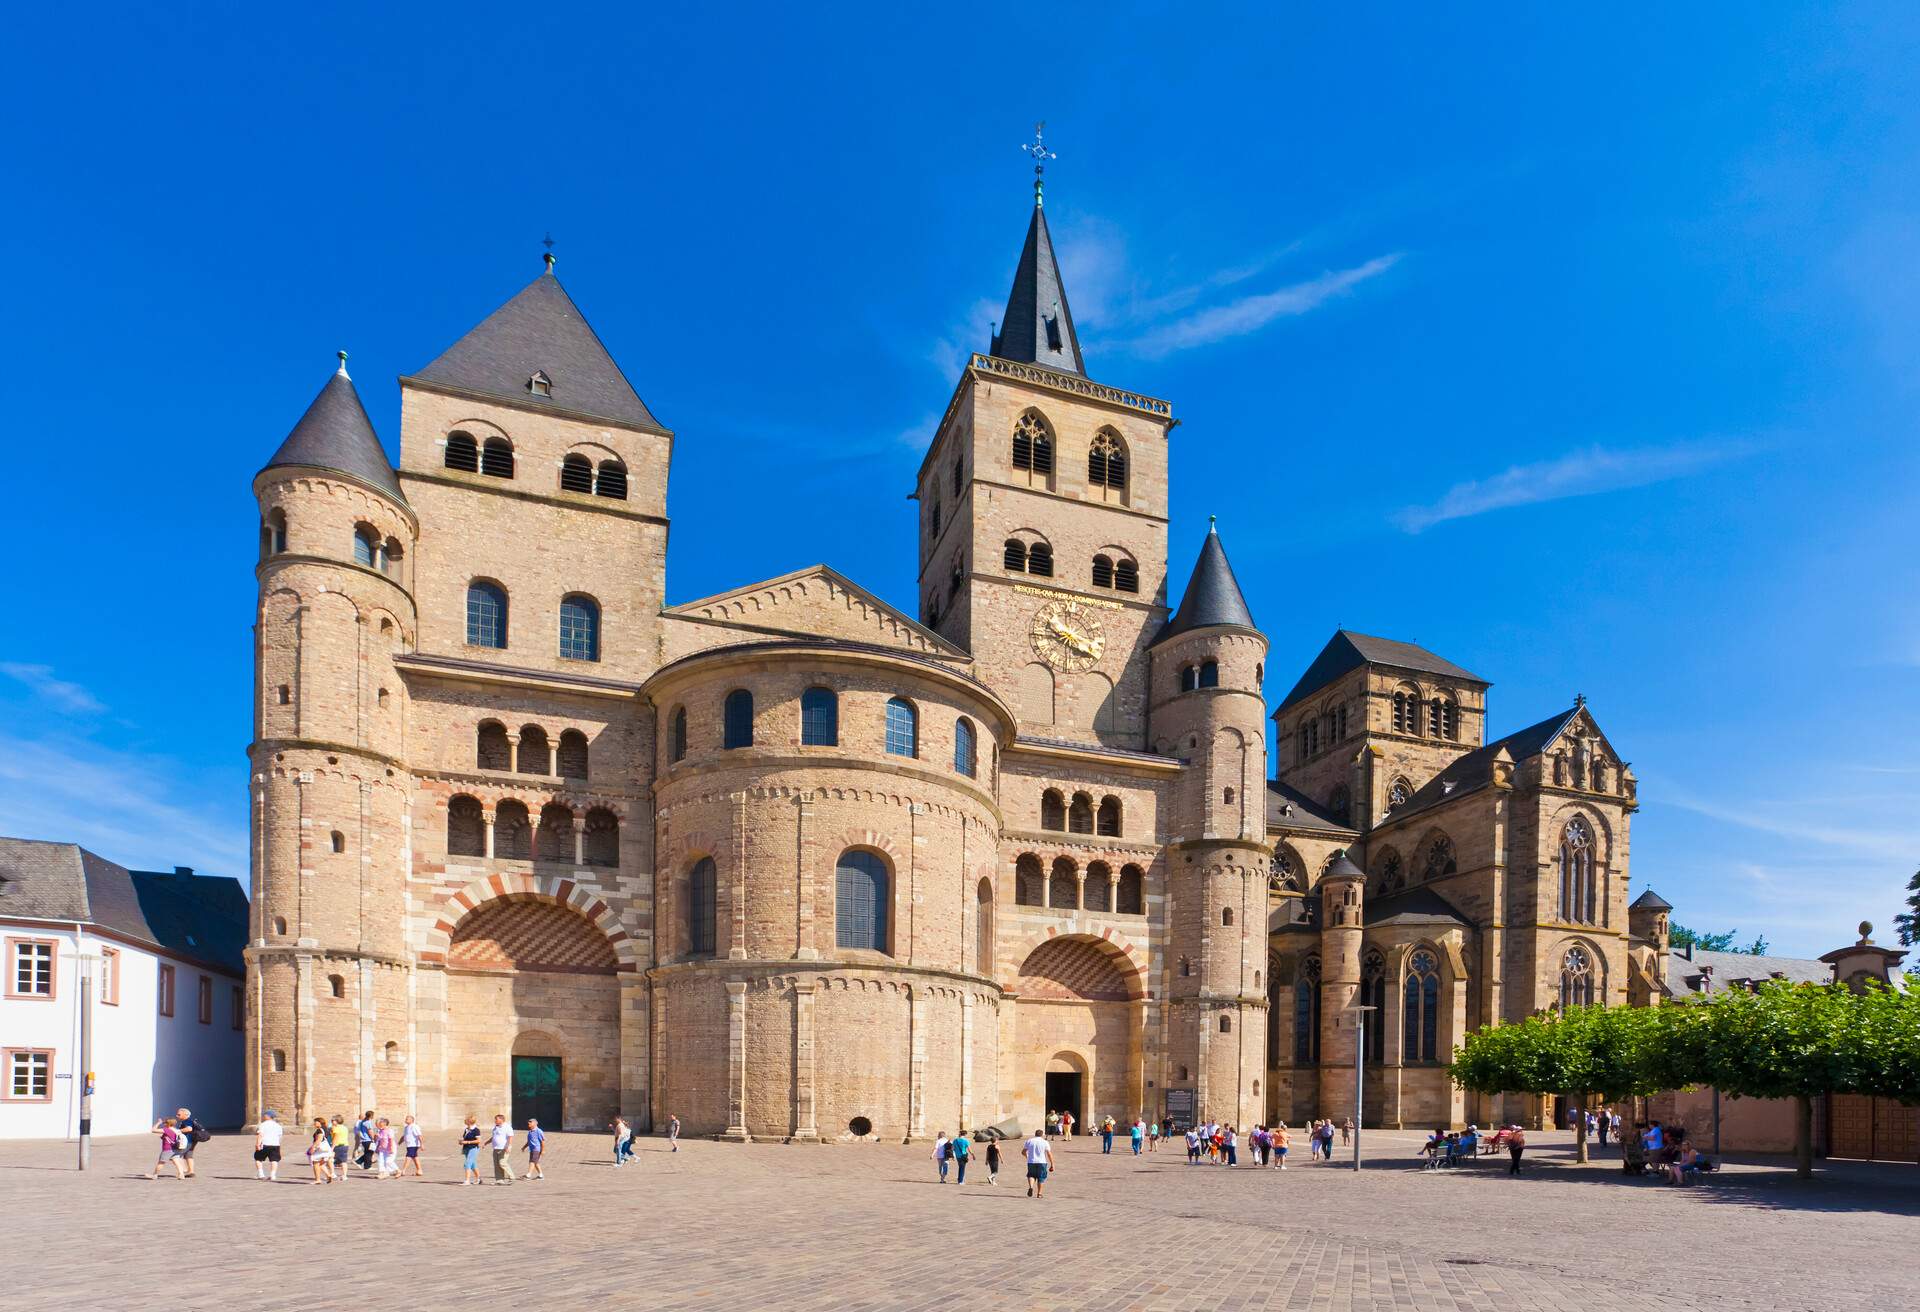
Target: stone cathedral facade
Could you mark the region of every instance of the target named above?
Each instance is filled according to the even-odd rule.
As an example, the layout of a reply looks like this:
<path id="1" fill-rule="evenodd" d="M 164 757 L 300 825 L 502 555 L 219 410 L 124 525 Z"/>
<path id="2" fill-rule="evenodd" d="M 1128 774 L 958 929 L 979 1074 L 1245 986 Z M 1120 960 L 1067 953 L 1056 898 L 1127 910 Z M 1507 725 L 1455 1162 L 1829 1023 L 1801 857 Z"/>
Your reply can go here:
<path id="1" fill-rule="evenodd" d="M 391 463 L 342 364 L 253 483 L 261 512 L 252 785 L 254 919 L 248 952 L 248 1102 L 293 1118 L 376 1106 L 442 1126 L 500 1110 L 582 1130 L 678 1115 L 688 1133 L 806 1141 L 1038 1122 L 1046 1110 L 1254 1123 L 1350 1109 L 1355 1048 L 1364 1047 L 1371 1122 L 1418 1125 L 1535 1110 L 1483 1105 L 1451 1088 L 1441 1067 L 1467 1028 L 1571 1000 L 1640 1001 L 1666 909 L 1626 904 L 1633 775 L 1582 703 L 1489 742 L 1486 681 L 1415 645 L 1339 632 L 1270 711 L 1268 644 L 1212 531 L 1176 593 L 1167 569 L 1174 407 L 1087 375 L 1043 212 L 1036 202 L 999 335 L 964 367 L 917 476 L 918 617 L 823 564 L 688 602 L 667 598 L 668 478 L 674 435 L 648 408 L 549 268 L 401 387 L 399 462 Z"/>

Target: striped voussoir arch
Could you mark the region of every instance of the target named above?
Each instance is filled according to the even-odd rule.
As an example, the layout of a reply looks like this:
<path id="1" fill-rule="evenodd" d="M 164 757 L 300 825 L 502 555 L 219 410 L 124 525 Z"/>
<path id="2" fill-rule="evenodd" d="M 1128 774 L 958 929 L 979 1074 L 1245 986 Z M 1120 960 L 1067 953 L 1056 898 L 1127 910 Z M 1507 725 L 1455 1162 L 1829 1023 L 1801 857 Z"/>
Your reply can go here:
<path id="1" fill-rule="evenodd" d="M 1110 931 L 1098 936 L 1090 934 L 1059 934 L 1050 928 L 1049 935 L 1028 953 L 1020 968 L 1016 989 L 1022 997 L 1124 1002 L 1144 995 L 1144 981 L 1132 945 Z"/>
<path id="2" fill-rule="evenodd" d="M 540 901 L 570 908 L 586 918 L 607 937 L 622 973 L 639 972 L 640 965 L 634 942 L 612 911 L 597 895 L 567 879 L 521 874 L 495 874 L 472 882 L 445 900 L 427 936 L 421 959 L 423 963 L 446 965 L 453 932 L 463 917 L 484 906 L 500 901 Z"/>

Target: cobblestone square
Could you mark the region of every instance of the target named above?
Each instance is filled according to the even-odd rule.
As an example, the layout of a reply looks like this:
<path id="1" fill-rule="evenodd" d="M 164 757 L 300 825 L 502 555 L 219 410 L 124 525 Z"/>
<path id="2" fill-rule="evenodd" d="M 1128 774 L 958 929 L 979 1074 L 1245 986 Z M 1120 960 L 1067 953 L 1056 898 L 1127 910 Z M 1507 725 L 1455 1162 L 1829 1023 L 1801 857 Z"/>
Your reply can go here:
<path id="1" fill-rule="evenodd" d="M 146 1182 L 151 1139 L 98 1142 L 90 1174 L 75 1174 L 71 1143 L 8 1144 L 0 1155 L 0 1200 L 12 1222 L 1 1307 L 315 1308 L 398 1302 L 412 1309 L 510 1304 L 663 1308 L 1314 1309 L 1882 1309 L 1913 1305 L 1911 1264 L 1920 1182 L 1913 1168 L 1836 1164 L 1805 1186 L 1779 1164 L 1731 1166 L 1710 1184 L 1682 1189 L 1626 1180 L 1611 1159 L 1575 1169 L 1566 1135 L 1543 1135 L 1522 1178 L 1508 1178 L 1503 1160 L 1438 1174 L 1409 1169 L 1417 1136 L 1377 1131 L 1367 1136 L 1370 1165 L 1357 1176 L 1341 1162 L 1278 1171 L 1187 1166 L 1180 1151 L 1102 1156 L 1095 1138 L 1073 1141 L 1044 1200 L 1027 1199 L 1018 1166 L 989 1188 L 977 1166 L 965 1186 L 939 1185 L 928 1146 L 802 1145 L 642 1141 L 637 1166 L 615 1170 L 603 1138 L 557 1134 L 549 1141 L 549 1182 L 463 1189 L 449 1133 L 429 1137 L 426 1182 L 371 1179 L 315 1189 L 292 1148 L 277 1186 L 255 1181 L 246 1137 L 224 1133 L 200 1149 L 199 1180 Z"/>

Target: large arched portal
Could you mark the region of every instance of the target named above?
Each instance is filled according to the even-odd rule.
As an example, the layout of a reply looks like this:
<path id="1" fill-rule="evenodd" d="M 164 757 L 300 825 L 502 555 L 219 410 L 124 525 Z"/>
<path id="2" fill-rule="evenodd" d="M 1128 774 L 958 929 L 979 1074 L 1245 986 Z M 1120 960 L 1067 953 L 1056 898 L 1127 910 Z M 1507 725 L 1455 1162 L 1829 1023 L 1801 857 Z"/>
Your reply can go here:
<path id="1" fill-rule="evenodd" d="M 508 1113 L 517 1130 L 532 1116 L 548 1128 L 598 1129 L 619 1113 L 621 1081 L 618 958 L 606 934 L 574 908 L 536 897 L 510 896 L 481 904 L 453 926 L 446 952 L 448 991 L 446 1054 L 449 1113 L 456 1119 L 470 1113 L 486 1122 L 496 1113 Z"/>
<path id="2" fill-rule="evenodd" d="M 1015 1115 L 1025 1127 L 1038 1128 L 1048 1111 L 1072 1111 L 1079 1129 L 1090 1129 L 1108 1114 L 1121 1124 L 1144 1111 L 1141 1065 L 1144 982 L 1140 971 L 1126 951 L 1107 939 L 1086 935 L 1064 935 L 1047 939 L 1032 950 L 1021 965 L 1015 989 L 1012 1097 Z"/>

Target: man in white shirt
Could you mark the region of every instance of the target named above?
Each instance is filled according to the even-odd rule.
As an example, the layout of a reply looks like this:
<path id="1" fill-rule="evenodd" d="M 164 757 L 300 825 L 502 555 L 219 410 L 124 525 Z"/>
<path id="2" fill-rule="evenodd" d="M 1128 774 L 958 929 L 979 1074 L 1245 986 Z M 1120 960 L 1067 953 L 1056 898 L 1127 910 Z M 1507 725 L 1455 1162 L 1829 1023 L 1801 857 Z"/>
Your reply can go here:
<path id="1" fill-rule="evenodd" d="M 1029 1196 L 1043 1196 L 1045 1183 L 1053 1160 L 1053 1151 L 1050 1144 L 1041 1132 L 1036 1131 L 1025 1142 L 1023 1147 L 1027 1166 L 1028 1186 L 1027 1191 Z"/>
<path id="2" fill-rule="evenodd" d="M 257 1178 L 273 1182 L 277 1182 L 277 1172 L 281 1157 L 283 1129 L 272 1110 L 265 1110 L 257 1127 L 254 1155 Z"/>
<path id="3" fill-rule="evenodd" d="M 499 1185 L 511 1184 L 516 1178 L 511 1168 L 510 1155 L 512 1131 L 504 1115 L 496 1115 L 491 1132 L 490 1144 L 492 1151 L 494 1171 L 494 1184 Z"/>

